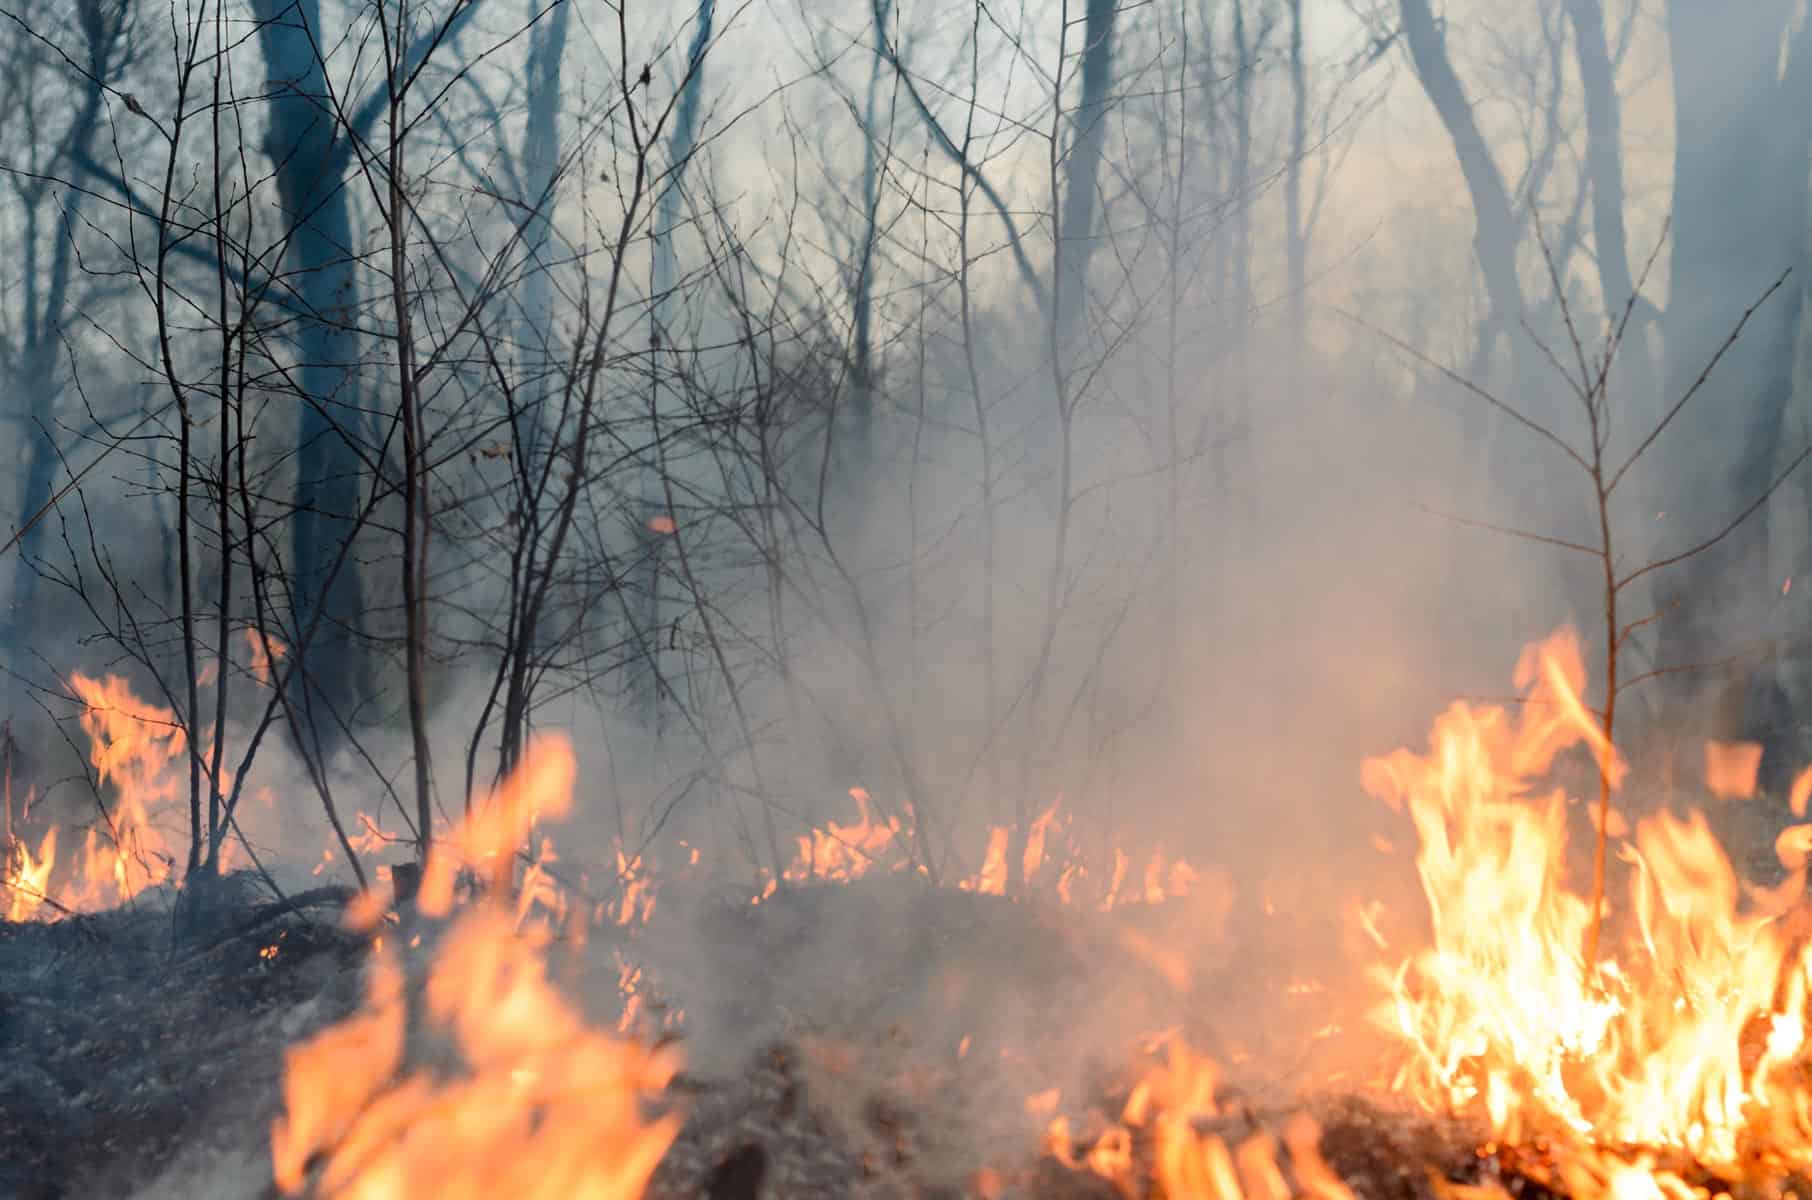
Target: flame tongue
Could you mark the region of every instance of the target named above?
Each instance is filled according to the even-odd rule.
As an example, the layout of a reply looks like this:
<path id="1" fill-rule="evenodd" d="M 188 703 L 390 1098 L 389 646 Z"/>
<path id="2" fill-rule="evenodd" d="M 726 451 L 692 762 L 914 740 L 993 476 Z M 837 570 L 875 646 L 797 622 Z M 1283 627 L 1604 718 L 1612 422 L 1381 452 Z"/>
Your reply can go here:
<path id="1" fill-rule="evenodd" d="M 174 858 L 152 817 L 178 804 L 182 785 L 180 773 L 170 768 L 187 755 L 187 738 L 172 709 L 150 704 L 134 696 L 124 678 L 112 675 L 97 680 L 76 672 L 70 678 L 71 687 L 86 705 L 80 724 L 90 740 L 90 756 L 100 783 L 116 785 L 118 796 L 106 830 L 89 829 L 77 878 L 64 905 L 82 911 L 96 910 L 130 898 L 168 879 Z"/>
<path id="2" fill-rule="evenodd" d="M 1363 765 L 1366 790 L 1409 814 L 1420 838 L 1417 866 L 1432 918 L 1433 944 L 1380 976 L 1389 996 L 1376 1018 L 1408 1048 L 1395 1085 L 1429 1108 L 1483 1112 L 1497 1137 L 1512 1142 L 1539 1130 L 1578 1145 L 1674 1147 L 1713 1167 L 1731 1167 L 1756 1153 L 1785 1168 L 1812 1163 L 1812 1090 L 1793 1066 L 1803 1049 L 1807 971 L 1805 942 L 1783 933 L 1781 919 L 1804 891 L 1805 826 L 1782 835 L 1780 857 L 1792 874 L 1783 887 L 1745 888 L 1701 815 L 1646 817 L 1619 853 L 1631 868 L 1631 937 L 1594 969 L 1582 960 L 1591 921 L 1590 901 L 1565 883 L 1566 797 L 1560 790 L 1533 795 L 1536 780 L 1568 746 L 1586 744 L 1620 781 L 1623 769 L 1580 700 L 1584 681 L 1576 640 L 1564 632 L 1526 654 L 1517 676 L 1528 695 L 1515 718 L 1500 708 L 1456 704 L 1437 720 L 1428 754 L 1399 751 Z M 1624 1162 L 1594 1185 L 1582 1174 L 1583 1194 L 1633 1194 L 1629 1172 L 1651 1190 L 1658 1175 Z M 1728 793 L 1728 771 L 1720 771 L 1713 790 Z"/>
<path id="3" fill-rule="evenodd" d="M 377 952 L 364 1010 L 288 1052 L 285 1114 L 271 1130 L 274 1180 L 286 1193 L 301 1189 L 311 1162 L 321 1157 L 320 1194 L 357 1200 L 403 1197 L 472 1198 L 504 1196 L 569 1200 L 629 1200 L 640 1195 L 678 1130 L 677 1118 L 644 1119 L 643 1096 L 666 1085 L 675 1070 L 674 1057 L 592 1030 L 547 978 L 544 931 L 518 932 L 519 913 L 496 891 L 459 917 L 433 956 L 423 1004 L 427 1028 L 456 1049 L 461 1070 L 447 1074 L 418 1070 L 402 1077 L 406 1008 L 404 974 L 388 949 Z M 534 818 L 564 814 L 570 803 L 576 763 L 566 742 L 550 738 L 532 745 L 519 768 L 469 822 L 435 847 L 424 878 L 419 907 L 433 916 L 450 911 L 459 870 L 508 863 Z"/>

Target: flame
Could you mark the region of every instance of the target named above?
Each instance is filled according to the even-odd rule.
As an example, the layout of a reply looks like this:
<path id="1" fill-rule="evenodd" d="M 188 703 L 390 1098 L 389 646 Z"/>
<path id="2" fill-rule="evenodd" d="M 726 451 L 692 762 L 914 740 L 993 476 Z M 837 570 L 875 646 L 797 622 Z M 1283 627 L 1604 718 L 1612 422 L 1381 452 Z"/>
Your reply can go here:
<path id="1" fill-rule="evenodd" d="M 1808 799 L 1812 797 L 1812 766 L 1807 766 L 1796 776 L 1790 788 L 1789 803 L 1789 811 L 1797 820 L 1806 817 Z"/>
<path id="2" fill-rule="evenodd" d="M 57 899 L 66 909 L 89 912 L 131 899 L 147 888 L 163 883 L 171 874 L 173 858 L 163 834 L 152 822 L 152 815 L 178 804 L 183 792 L 182 772 L 171 769 L 187 755 L 187 736 L 172 710 L 137 699 L 124 677 L 109 675 L 97 680 L 76 671 L 68 682 L 85 706 L 79 722 L 90 741 L 89 755 L 100 786 L 113 785 L 116 795 L 106 830 L 90 828 L 84 841 L 75 878 Z"/>
<path id="3" fill-rule="evenodd" d="M 86 830 L 66 865 L 44 857 L 56 843 L 48 839 L 35 856 L 13 848 L 0 865 L 0 885 L 14 892 L 6 910 L 22 911 L 15 883 L 28 859 L 42 886 L 59 881 L 30 911 L 35 915 L 96 911 L 124 902 L 171 878 L 176 858 L 161 825 L 187 823 L 189 737 L 173 709 L 138 698 L 125 677 L 111 674 L 97 678 L 78 671 L 69 677 L 70 690 L 83 706 L 79 722 L 89 742 L 88 754 L 99 786 L 113 789 L 100 822 Z M 272 664 L 287 654 L 282 642 L 244 630 L 253 676 L 269 685 Z M 241 832 L 276 810 L 270 790 L 260 787 L 246 793 L 252 803 L 239 805 L 236 821 Z M 200 688 L 218 685 L 226 661 L 212 658 L 200 665 L 195 681 Z M 232 870 L 238 850 L 234 840 L 223 842 L 219 868 Z M 222 795 L 232 792 L 233 776 L 223 765 L 217 784 Z M 215 732 L 204 726 L 197 744 L 209 745 Z"/>
<path id="4" fill-rule="evenodd" d="M 1374 1016 L 1405 1048 L 1393 1087 L 1432 1111 L 1455 1109 L 1484 1115 L 1501 1141 L 1554 1137 L 1575 1197 L 1685 1194 L 1682 1179 L 1614 1147 L 1677 1148 L 1713 1168 L 1760 1160 L 1789 1168 L 1812 1165 L 1812 1098 L 1801 1069 L 1811 968 L 1805 938 L 1791 936 L 1783 919 L 1802 899 L 1812 827 L 1797 826 L 1784 833 L 1776 849 L 1789 878 L 1773 890 L 1743 885 L 1701 814 L 1646 816 L 1617 853 L 1629 867 L 1628 934 L 1596 964 L 1584 961 L 1592 904 L 1565 880 L 1567 795 L 1538 783 L 1561 751 L 1583 743 L 1621 780 L 1622 765 L 1581 698 L 1584 681 L 1577 641 L 1565 631 L 1525 653 L 1517 677 L 1527 696 L 1514 717 L 1501 708 L 1455 704 L 1437 719 L 1427 754 L 1404 750 L 1364 763 L 1362 780 L 1368 792 L 1409 815 L 1420 841 L 1416 864 L 1432 917 L 1433 943 L 1377 975 L 1388 997 Z M 1713 792 L 1747 795 L 1754 762 L 1747 748 L 1719 755 L 1707 747 Z"/>
<path id="5" fill-rule="evenodd" d="M 474 872 L 481 878 L 514 878 L 514 856 L 537 819 L 563 817 L 569 811 L 577 763 L 567 742 L 545 738 L 530 744 L 516 770 L 502 782 L 485 803 L 479 804 L 457 828 L 433 842 L 423 876 L 418 902 L 423 912 L 431 916 L 445 916 L 451 911 L 455 886 L 463 872 Z"/>
<path id="6" fill-rule="evenodd" d="M 493 892 L 458 918 L 433 956 L 421 1007 L 427 1026 L 457 1047 L 462 1073 L 419 1071 L 403 1075 L 408 982 L 394 954 L 377 944 L 363 1010 L 287 1053 L 284 1113 L 272 1126 L 273 1177 L 285 1194 L 302 1189 L 312 1163 L 320 1161 L 317 1194 L 350 1200 L 511 1196 L 557 1200 L 634 1200 L 679 1131 L 677 1117 L 644 1118 L 643 1098 L 668 1084 L 677 1066 L 672 1056 L 592 1030 L 546 978 L 546 930 L 521 931 L 509 899 Z M 466 822 L 432 850 L 419 902 L 431 916 L 451 911 L 455 878 L 462 865 L 492 866 L 512 856 L 533 819 L 567 812 L 576 771 L 572 749 L 562 740 L 547 739 L 531 744 L 522 764 Z"/>
<path id="7" fill-rule="evenodd" d="M 857 806 L 858 818 L 853 824 L 843 825 L 831 820 L 823 830 L 812 828 L 807 835 L 795 839 L 797 850 L 794 860 L 781 874 L 790 883 L 817 880 L 845 882 L 861 876 L 886 855 L 902 832 L 902 823 L 897 816 L 878 822 L 871 813 L 869 792 L 862 787 L 852 787 L 848 793 Z M 903 858 L 896 866 L 905 866 Z"/>
<path id="8" fill-rule="evenodd" d="M 378 853 L 402 839 L 383 830 L 375 818 L 360 810 L 355 817 L 355 828 L 348 833 L 348 842 L 355 851 L 361 854 Z"/>
<path id="9" fill-rule="evenodd" d="M 1008 849 L 1010 841 L 1010 829 L 998 826 L 991 830 L 981 869 L 977 876 L 960 884 L 965 889 L 988 895 L 1005 895 L 1008 871 Z"/>
<path id="10" fill-rule="evenodd" d="M 57 831 L 53 826 L 44 835 L 35 856 L 24 841 L 15 840 L 4 846 L 5 855 L 0 860 L 0 892 L 5 898 L 4 913 L 6 922 L 25 922 L 36 916 L 48 898 L 49 878 L 55 862 Z"/>
<path id="11" fill-rule="evenodd" d="M 1747 799 L 1754 795 L 1763 749 L 1760 744 L 1747 742 L 1731 743 L 1708 740 L 1704 744 L 1706 786 L 1714 797 L 1728 800 Z"/>
<path id="12" fill-rule="evenodd" d="M 243 631 L 249 650 L 249 668 L 255 680 L 265 686 L 271 686 L 273 665 L 283 660 L 287 653 L 286 645 L 274 637 L 262 635 L 255 629 L 248 628 Z"/>
<path id="13" fill-rule="evenodd" d="M 1221 1074 L 1214 1063 L 1174 1036 L 1167 1040 L 1167 1060 L 1149 1070 L 1128 1096 L 1116 1126 L 1105 1131 L 1086 1154 L 1077 1155 L 1066 1117 L 1053 1117 L 1045 1132 L 1045 1150 L 1072 1170 L 1086 1171 L 1109 1181 L 1123 1197 L 1147 1194 L 1138 1184 L 1133 1151 L 1136 1130 L 1148 1132 L 1152 1149 L 1151 1175 L 1156 1186 L 1148 1194 L 1199 1200 L 1291 1200 L 1292 1196 L 1322 1200 L 1354 1200 L 1352 1192 L 1341 1182 L 1320 1153 L 1320 1127 L 1307 1114 L 1297 1114 L 1284 1121 L 1281 1140 L 1287 1155 L 1279 1156 L 1279 1138 L 1262 1129 L 1230 1147 L 1222 1137 L 1200 1126 L 1225 1114 L 1216 1094 Z M 1056 1103 L 1053 1093 L 1028 1100 L 1028 1113 Z"/>
<path id="14" fill-rule="evenodd" d="M 301 1188 L 310 1157 L 319 1148 L 341 1144 L 353 1129 L 369 1101 L 376 1096 L 401 1063 L 406 1022 L 403 971 L 391 957 L 377 956 L 368 974 L 364 1009 L 285 1054 L 285 1115 L 277 1120 L 272 1131 L 273 1178 L 280 1189 L 290 1194 Z"/>
<path id="15" fill-rule="evenodd" d="M 1111 872 L 1091 872 L 1068 813 L 1061 811 L 1061 796 L 1029 823 L 1020 863 L 1027 890 L 1054 895 L 1061 904 L 1091 903 L 1103 913 L 1130 904 L 1157 904 L 1189 894 L 1203 880 L 1203 874 L 1186 861 L 1171 859 L 1161 851 L 1154 851 L 1135 872 L 1135 860 L 1123 847 L 1113 847 Z M 991 827 L 980 870 L 973 876 L 958 883 L 960 889 L 991 895 L 1007 894 L 1013 828 L 1006 826 Z M 1095 891 L 1095 881 L 1105 877 L 1105 887 Z"/>
<path id="16" fill-rule="evenodd" d="M 1189 863 L 1155 850 L 1136 871 L 1132 855 L 1115 846 L 1112 871 L 1091 872 L 1060 797 L 1028 823 L 1019 861 L 1026 890 L 1051 896 L 1063 904 L 1090 904 L 1103 912 L 1129 904 L 1157 904 L 1192 893 L 1206 877 Z M 777 891 L 781 882 L 852 882 L 878 866 L 895 873 L 914 868 L 917 833 L 909 805 L 903 814 L 878 820 L 872 808 L 870 792 L 858 785 L 847 792 L 857 807 L 857 820 L 845 825 L 833 820 L 794 839 L 795 854 L 778 879 L 766 871 L 759 872 L 760 888 L 750 901 L 757 906 Z M 1010 882 L 1015 827 L 999 825 L 989 828 L 981 866 L 974 875 L 953 881 L 958 889 L 986 895 L 1007 896 Z M 619 874 L 626 890 L 624 906 L 642 895 L 640 858 L 627 862 L 619 852 Z M 693 866 L 699 861 L 696 848 L 687 847 Z M 618 912 L 618 924 L 631 923 Z"/>
<path id="17" fill-rule="evenodd" d="M 515 921 L 518 928 L 536 927 L 552 931 L 564 926 L 570 913 L 565 889 L 551 872 L 549 865 L 559 861 L 551 839 L 543 837 L 538 852 L 527 865 L 516 896 Z"/>
<path id="18" fill-rule="evenodd" d="M 641 855 L 629 856 L 619 844 L 615 851 L 617 875 L 621 890 L 618 900 L 606 909 L 610 922 L 618 926 L 645 925 L 652 919 L 656 902 L 656 893 L 652 879 Z M 694 848 L 691 863 L 696 864 L 698 852 Z"/>

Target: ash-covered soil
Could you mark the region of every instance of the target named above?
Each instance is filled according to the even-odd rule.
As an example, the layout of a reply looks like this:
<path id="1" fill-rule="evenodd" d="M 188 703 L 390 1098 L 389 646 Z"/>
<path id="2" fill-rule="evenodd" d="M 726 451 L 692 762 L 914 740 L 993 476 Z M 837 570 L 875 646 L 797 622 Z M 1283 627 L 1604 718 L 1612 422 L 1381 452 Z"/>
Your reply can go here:
<path id="1" fill-rule="evenodd" d="M 1221 1132 L 1234 1142 L 1290 1111 L 1304 1082 L 1340 1078 L 1338 1039 L 1317 1043 L 1302 1031 L 1328 1027 L 1332 999 L 1290 986 L 1335 953 L 1328 930 L 1274 921 L 1252 930 L 1181 904 L 1103 914 L 945 890 L 898 878 L 788 890 L 757 907 L 740 898 L 677 895 L 652 925 L 616 939 L 593 937 L 581 959 L 551 967 L 599 1023 L 610 1024 L 618 1009 L 617 956 L 646 964 L 653 999 L 686 1012 L 677 1035 L 686 1065 L 668 1095 L 686 1120 L 649 1193 L 660 1200 L 804 1197 L 953 1197 L 978 1195 L 983 1170 L 997 1196 L 1111 1196 L 1103 1182 L 1066 1170 L 1039 1150 L 1043 1116 L 1027 1114 L 1026 1098 L 1055 1088 L 1084 1148 L 1091 1129 L 1114 1114 L 1140 1071 L 1140 1040 L 1173 1030 L 1222 1060 L 1245 1058 Z M 360 1002 L 364 943 L 338 928 L 333 905 L 277 913 L 263 896 L 228 900 L 206 933 L 177 936 L 170 910 L 153 902 L 105 915 L 0 929 L 0 1197 L 272 1197 L 267 1131 L 280 1110 L 283 1048 L 349 1013 Z M 1325 1124 L 1328 1159 L 1367 1200 L 1427 1196 L 1429 1175 L 1473 1172 L 1466 1139 L 1323 1092 L 1312 1104 Z"/>
<path id="2" fill-rule="evenodd" d="M 226 924 L 205 935 L 177 938 L 169 904 L 148 899 L 129 908 L 51 923 L 0 924 L 0 1187 L 0 1195 L 28 1200 L 126 1194 L 185 1147 L 217 1136 L 217 1113 L 235 1112 L 242 1123 L 265 1122 L 276 1112 L 283 1046 L 343 1016 L 358 999 L 357 974 L 364 947 L 329 924 L 302 920 L 295 913 L 271 920 L 262 907 L 243 900 L 222 913 Z M 241 936 L 224 935 L 251 924 Z"/>

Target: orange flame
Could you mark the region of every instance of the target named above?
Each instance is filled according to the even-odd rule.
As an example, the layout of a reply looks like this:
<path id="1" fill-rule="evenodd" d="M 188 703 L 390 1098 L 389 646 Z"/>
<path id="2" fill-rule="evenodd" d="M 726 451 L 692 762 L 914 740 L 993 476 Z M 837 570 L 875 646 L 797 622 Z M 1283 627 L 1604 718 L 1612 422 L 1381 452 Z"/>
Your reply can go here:
<path id="1" fill-rule="evenodd" d="M 1122 1110 L 1118 1127 L 1108 1130 L 1083 1157 L 1076 1155 L 1066 1119 L 1053 1118 L 1044 1137 L 1047 1151 L 1073 1170 L 1085 1170 L 1111 1182 L 1123 1196 L 1141 1195 L 1135 1174 L 1132 1131 L 1150 1128 L 1153 1150 L 1154 1194 L 1196 1200 L 1290 1200 L 1293 1196 L 1325 1200 L 1353 1200 L 1353 1194 L 1338 1178 L 1319 1152 L 1320 1128 L 1307 1114 L 1297 1114 L 1284 1124 L 1282 1139 L 1288 1157 L 1280 1158 L 1277 1137 L 1261 1130 L 1231 1148 L 1219 1135 L 1199 1129 L 1200 1124 L 1223 1114 L 1216 1093 L 1220 1075 L 1214 1063 L 1174 1038 L 1169 1041 L 1167 1062 L 1150 1070 L 1130 1094 Z"/>
<path id="2" fill-rule="evenodd" d="M 457 1047 L 464 1072 L 455 1079 L 424 1070 L 396 1079 L 404 1059 L 406 977 L 394 956 L 378 949 L 364 1011 L 289 1051 L 286 1059 L 285 1112 L 272 1127 L 273 1175 L 279 1189 L 292 1194 L 304 1186 L 311 1163 L 321 1159 L 318 1194 L 354 1200 L 430 1197 L 465 1200 L 504 1195 L 543 1200 L 632 1200 L 640 1195 L 679 1128 L 676 1116 L 646 1121 L 641 1108 L 646 1094 L 664 1087 L 677 1067 L 674 1058 L 592 1030 L 546 978 L 545 931 L 521 935 L 506 898 L 493 894 L 459 918 L 434 956 L 425 989 L 425 1020 Z M 513 852 L 534 816 L 563 814 L 569 807 L 576 763 L 566 742 L 549 739 L 532 744 L 518 770 L 431 854 L 420 897 L 423 910 L 444 915 L 452 906 L 454 877 L 461 863 L 488 865 Z"/>
<path id="3" fill-rule="evenodd" d="M 23 841 L 15 841 L 4 847 L 5 855 L 0 861 L 0 892 L 5 894 L 5 920 L 12 922 L 28 921 L 36 916 L 48 898 L 49 879 L 55 860 L 57 831 L 54 827 L 46 831 L 35 856 Z"/>
<path id="4" fill-rule="evenodd" d="M 568 742 L 551 738 L 531 742 L 516 770 L 501 783 L 486 802 L 475 806 L 468 818 L 449 834 L 433 842 L 423 876 L 418 902 L 423 912 L 431 916 L 445 916 L 452 908 L 455 886 L 462 870 L 470 870 L 488 879 L 505 867 L 513 880 L 513 858 L 537 819 L 562 817 L 569 811 L 577 764 Z"/>
<path id="5" fill-rule="evenodd" d="M 783 872 L 783 878 L 790 882 L 804 882 L 809 880 L 846 881 L 860 877 L 892 848 L 902 831 L 902 823 L 897 815 L 879 823 L 871 813 L 869 792 L 862 787 L 853 787 L 848 791 L 858 810 L 858 819 L 854 824 L 842 825 L 830 820 L 825 829 L 812 828 L 807 836 L 795 838 L 797 850 L 793 861 Z M 904 868 L 902 860 L 895 865 Z"/>
<path id="6" fill-rule="evenodd" d="M 1812 828 L 1789 829 L 1777 849 L 1790 878 L 1770 891 L 1743 885 L 1700 814 L 1648 816 L 1618 853 L 1630 868 L 1630 936 L 1600 963 L 1583 962 L 1592 905 L 1564 881 L 1567 797 L 1536 783 L 1563 748 L 1584 743 L 1621 777 L 1621 765 L 1579 697 L 1585 680 L 1575 639 L 1564 632 L 1525 653 L 1517 678 L 1529 694 L 1515 719 L 1500 708 L 1454 704 L 1436 721 L 1428 753 L 1401 751 L 1365 763 L 1361 778 L 1370 793 L 1409 813 L 1421 843 L 1416 861 L 1433 923 L 1433 944 L 1378 975 L 1389 997 L 1375 1016 L 1407 1049 L 1395 1086 L 1430 1109 L 1456 1108 L 1485 1114 L 1497 1136 L 1514 1142 L 1535 1133 L 1563 1138 L 1574 1169 L 1596 1171 L 1598 1183 L 1574 1196 L 1626 1195 L 1679 1181 L 1594 1147 L 1677 1147 L 1711 1166 L 1733 1164 L 1741 1147 L 1801 1165 L 1812 1160 L 1812 1099 L 1796 1065 L 1804 1050 L 1809 967 L 1805 940 L 1788 936 L 1782 919 L 1803 894 Z"/>
<path id="7" fill-rule="evenodd" d="M 270 686 L 273 677 L 272 673 L 274 664 L 283 660 L 287 653 L 287 646 L 276 638 L 261 634 L 255 629 L 248 628 L 243 631 L 249 650 L 249 667 L 254 678 L 262 685 Z"/>
<path id="8" fill-rule="evenodd" d="M 656 894 L 652 879 L 641 855 L 628 856 L 619 844 L 615 852 L 618 880 L 622 891 L 615 904 L 607 909 L 611 922 L 620 927 L 649 923 L 655 910 Z M 697 850 L 692 850 L 693 862 L 696 862 Z"/>
<path id="9" fill-rule="evenodd" d="M 88 911 L 127 900 L 169 878 L 173 860 L 163 835 L 152 823 L 152 815 L 177 803 L 182 793 L 181 773 L 172 769 L 187 752 L 187 739 L 172 710 L 135 698 L 125 678 L 112 675 L 97 680 L 76 671 L 69 684 L 86 706 L 79 722 L 90 740 L 90 759 L 101 785 L 113 784 L 117 794 L 108 830 L 89 829 L 84 845 L 77 876 L 60 902 L 72 910 Z"/>
<path id="10" fill-rule="evenodd" d="M 981 869 L 977 876 L 963 885 L 969 890 L 988 895 L 1003 895 L 1006 890 L 1008 870 L 1008 850 L 1011 832 L 1005 827 L 992 828 Z"/>
<path id="11" fill-rule="evenodd" d="M 1727 800 L 1748 799 L 1754 794 L 1763 748 L 1760 744 L 1748 742 L 1730 743 L 1708 740 L 1704 744 L 1706 786 L 1714 797 Z"/>

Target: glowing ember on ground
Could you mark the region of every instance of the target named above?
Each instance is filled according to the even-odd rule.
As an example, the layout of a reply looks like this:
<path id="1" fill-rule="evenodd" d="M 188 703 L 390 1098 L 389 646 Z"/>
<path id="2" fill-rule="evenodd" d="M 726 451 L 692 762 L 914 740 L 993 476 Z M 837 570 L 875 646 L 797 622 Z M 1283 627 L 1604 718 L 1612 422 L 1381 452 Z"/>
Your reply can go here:
<path id="1" fill-rule="evenodd" d="M 1582 701 L 1584 675 L 1575 638 L 1564 632 L 1525 653 L 1516 678 L 1527 694 L 1518 712 L 1456 703 L 1437 720 L 1427 754 L 1403 750 L 1364 764 L 1366 790 L 1410 815 L 1421 841 L 1416 861 L 1432 916 L 1433 943 L 1379 976 L 1390 996 L 1376 1016 L 1409 1052 L 1393 1086 L 1428 1109 L 1482 1114 L 1501 1142 L 1550 1138 L 1566 1187 L 1575 1197 L 1706 1193 L 1636 1152 L 1644 1147 L 1745 1176 L 1812 1166 L 1812 1092 L 1804 1067 L 1809 964 L 1806 944 L 1785 919 L 1802 903 L 1812 826 L 1788 827 L 1776 846 L 1788 878 L 1774 889 L 1744 884 L 1699 813 L 1683 818 L 1662 810 L 1637 822 L 1633 840 L 1616 848 L 1631 872 L 1626 907 L 1607 925 L 1627 934 L 1594 965 L 1584 961 L 1592 906 L 1564 880 L 1567 797 L 1540 782 L 1561 751 L 1599 737 Z M 1747 750 L 1707 750 L 1711 791 L 1735 796 L 1751 789 L 1754 763 Z"/>

